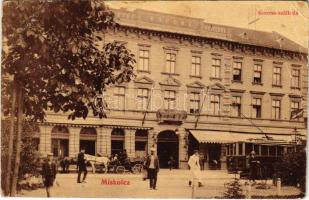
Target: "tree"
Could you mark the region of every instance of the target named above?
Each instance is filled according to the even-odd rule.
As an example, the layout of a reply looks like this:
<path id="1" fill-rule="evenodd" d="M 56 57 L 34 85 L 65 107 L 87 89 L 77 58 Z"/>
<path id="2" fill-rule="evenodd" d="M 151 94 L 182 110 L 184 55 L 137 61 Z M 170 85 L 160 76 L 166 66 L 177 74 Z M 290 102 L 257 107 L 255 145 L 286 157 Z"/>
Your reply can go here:
<path id="1" fill-rule="evenodd" d="M 304 195 L 306 191 L 306 161 L 307 163 L 306 154 L 306 145 L 307 141 L 306 140 L 302 140 L 300 145 L 298 145 L 294 147 L 292 147 L 293 150 L 285 154 L 279 162 L 275 164 L 276 176 L 277 178 L 281 178 L 282 182 L 282 184 L 287 185 L 299 186 Z"/>
<path id="2" fill-rule="evenodd" d="M 9 99 L 17 98 L 17 102 L 20 102 L 16 112 L 15 109 L 10 113 L 13 121 L 17 112 L 17 121 L 21 122 L 23 116 L 33 121 L 44 121 L 46 114 L 46 110 L 69 112 L 68 117 L 73 120 L 77 118 L 86 118 L 92 109 L 94 116 L 105 117 L 104 109 L 98 109 L 94 104 L 94 100 L 97 94 L 101 94 L 105 90 L 107 85 L 130 81 L 133 76 L 134 56 L 123 44 L 115 42 L 111 43 L 105 43 L 102 36 L 107 30 L 117 26 L 114 20 L 114 14 L 106 7 L 102 1 L 94 0 L 77 0 L 65 1 L 59 0 L 49 1 L 22 0 L 18 1 L 4 1 L 3 6 L 3 36 L 8 50 L 3 54 L 2 73 L 4 77 L 12 77 L 13 81 L 9 82 L 4 89 Z M 14 181 L 10 191 L 6 191 L 7 194 L 15 195 L 16 186 Z M 14 163 L 17 168 L 14 172 L 13 179 L 15 179 L 18 171 L 19 160 L 18 156 Z M 13 106 L 3 108 L 2 112 L 7 115 Z M 21 138 L 21 129 L 18 125 L 17 138 Z M 20 144 L 17 139 L 16 150 L 20 151 Z"/>

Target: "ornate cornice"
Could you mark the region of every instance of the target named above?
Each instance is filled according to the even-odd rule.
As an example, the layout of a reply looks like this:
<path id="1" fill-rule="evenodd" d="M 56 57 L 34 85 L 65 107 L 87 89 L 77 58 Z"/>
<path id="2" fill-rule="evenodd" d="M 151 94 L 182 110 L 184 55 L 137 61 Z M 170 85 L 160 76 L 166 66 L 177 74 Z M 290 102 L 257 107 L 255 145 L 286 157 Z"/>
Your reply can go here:
<path id="1" fill-rule="evenodd" d="M 277 49 L 269 47 L 252 45 L 250 44 L 241 43 L 234 41 L 229 41 L 221 39 L 205 37 L 193 35 L 187 35 L 182 33 L 162 31 L 158 30 L 153 30 L 142 28 L 135 27 L 124 25 L 120 25 L 114 28 L 114 33 L 119 32 L 119 31 L 123 32 L 127 35 L 131 33 L 138 35 L 143 35 L 150 39 L 154 37 L 160 38 L 160 40 L 169 39 L 177 40 L 179 44 L 185 43 L 186 42 L 197 47 L 201 47 L 205 48 L 209 47 L 226 51 L 243 53 L 248 55 L 257 56 L 262 56 L 280 59 L 285 59 L 299 61 L 307 61 L 307 54 L 305 53 L 297 52 L 286 50 Z"/>

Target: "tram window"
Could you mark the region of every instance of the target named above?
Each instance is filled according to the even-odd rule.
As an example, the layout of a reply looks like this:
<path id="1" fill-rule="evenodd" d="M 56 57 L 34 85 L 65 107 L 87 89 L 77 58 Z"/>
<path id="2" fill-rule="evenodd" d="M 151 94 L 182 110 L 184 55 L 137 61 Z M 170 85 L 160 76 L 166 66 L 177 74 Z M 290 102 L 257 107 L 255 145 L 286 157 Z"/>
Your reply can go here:
<path id="1" fill-rule="evenodd" d="M 274 146 L 269 146 L 269 155 L 273 156 L 276 155 L 276 147 Z"/>
<path id="2" fill-rule="evenodd" d="M 268 146 L 261 146 L 261 154 L 264 155 L 268 155 Z"/>
<path id="3" fill-rule="evenodd" d="M 283 147 L 278 146 L 277 149 L 277 155 L 283 155 Z"/>
<path id="4" fill-rule="evenodd" d="M 256 154 L 256 155 L 260 155 L 259 149 L 260 145 L 254 145 L 254 150 Z"/>
<path id="5" fill-rule="evenodd" d="M 242 155 L 243 153 L 243 148 L 242 143 L 237 144 L 240 145 L 238 147 L 239 151 L 239 155 Z"/>
<path id="6" fill-rule="evenodd" d="M 252 145 L 254 144 L 250 143 L 246 143 L 245 146 L 245 154 L 248 155 L 249 155 L 252 150 Z"/>
<path id="7" fill-rule="evenodd" d="M 233 144 L 233 155 L 236 155 L 236 144 Z"/>
<path id="8" fill-rule="evenodd" d="M 233 155 L 233 146 L 232 143 L 229 147 L 230 155 Z"/>

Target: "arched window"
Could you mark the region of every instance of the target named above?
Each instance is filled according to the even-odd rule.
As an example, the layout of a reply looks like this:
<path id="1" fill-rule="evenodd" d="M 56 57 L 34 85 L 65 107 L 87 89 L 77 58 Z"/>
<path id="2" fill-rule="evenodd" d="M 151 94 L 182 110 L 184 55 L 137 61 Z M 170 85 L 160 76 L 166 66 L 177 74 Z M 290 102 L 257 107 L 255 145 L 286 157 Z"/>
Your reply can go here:
<path id="1" fill-rule="evenodd" d="M 80 131 L 80 148 L 84 148 L 86 153 L 91 155 L 95 155 L 96 153 L 96 147 L 97 133 L 96 128 L 92 127 L 82 127 Z"/>
<path id="2" fill-rule="evenodd" d="M 118 154 L 123 151 L 124 147 L 125 133 L 123 129 L 119 128 L 114 128 L 111 133 L 111 153 L 114 154 Z"/>
<path id="3" fill-rule="evenodd" d="M 119 128 L 114 128 L 112 131 L 111 135 L 114 136 L 124 136 L 125 134 L 123 129 Z"/>
<path id="4" fill-rule="evenodd" d="M 58 125 L 53 127 L 51 133 L 52 133 L 51 138 L 52 136 L 51 147 L 52 151 L 54 155 L 54 156 L 58 157 L 62 157 L 61 158 L 69 155 L 69 131 L 68 127 Z"/>
<path id="5" fill-rule="evenodd" d="M 68 134 L 69 132 L 68 128 L 65 126 L 54 126 L 51 132 L 54 133 L 59 133 L 57 134 L 61 133 Z"/>
<path id="6" fill-rule="evenodd" d="M 81 129 L 80 134 L 91 135 L 96 135 L 97 133 L 95 128 L 91 127 L 85 127 Z"/>

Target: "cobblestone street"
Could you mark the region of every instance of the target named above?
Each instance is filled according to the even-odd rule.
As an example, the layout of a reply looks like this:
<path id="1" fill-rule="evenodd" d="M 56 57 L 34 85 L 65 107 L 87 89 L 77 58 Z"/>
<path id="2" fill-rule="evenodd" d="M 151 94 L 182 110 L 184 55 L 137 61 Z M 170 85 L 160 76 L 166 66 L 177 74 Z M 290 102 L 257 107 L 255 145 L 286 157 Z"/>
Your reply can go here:
<path id="1" fill-rule="evenodd" d="M 159 172 L 158 177 L 157 190 L 149 190 L 149 181 L 143 181 L 141 175 L 125 174 L 120 175 L 118 174 L 95 174 L 89 173 L 87 179 L 87 183 L 77 184 L 76 181 L 76 174 L 57 174 L 57 182 L 52 189 L 52 197 L 96 197 L 117 198 L 115 197 L 128 198 L 191 198 L 192 190 L 188 185 L 188 181 L 189 171 L 185 170 L 173 170 L 171 171 L 163 169 Z M 225 190 L 224 183 L 231 181 L 235 175 L 231 174 L 227 174 L 226 171 L 221 170 L 215 171 L 208 170 L 203 172 L 203 181 L 204 187 L 198 188 L 195 193 L 195 198 L 205 198 L 222 197 Z M 32 191 L 24 191 L 18 196 L 33 197 L 45 197 L 46 194 L 44 188 Z M 105 185 L 101 184 L 102 179 L 109 180 L 113 180 L 111 179 L 130 181 L 129 185 Z M 257 195 L 276 195 L 276 189 L 273 185 L 271 189 L 265 190 L 252 189 L 252 194 Z M 298 189 L 291 187 L 282 187 L 282 195 L 294 195 L 299 193 Z M 271 185 L 271 180 L 268 180 L 268 184 Z M 244 179 L 240 182 L 244 185 Z"/>

